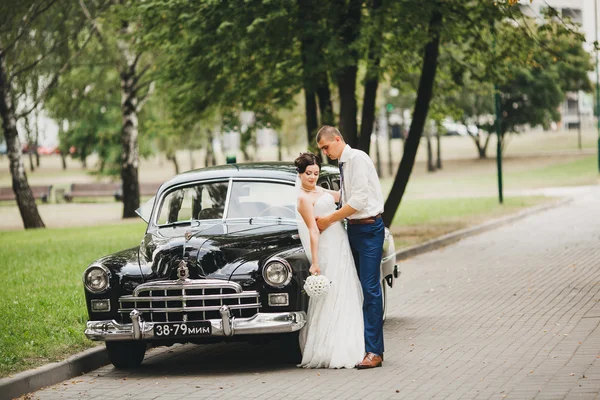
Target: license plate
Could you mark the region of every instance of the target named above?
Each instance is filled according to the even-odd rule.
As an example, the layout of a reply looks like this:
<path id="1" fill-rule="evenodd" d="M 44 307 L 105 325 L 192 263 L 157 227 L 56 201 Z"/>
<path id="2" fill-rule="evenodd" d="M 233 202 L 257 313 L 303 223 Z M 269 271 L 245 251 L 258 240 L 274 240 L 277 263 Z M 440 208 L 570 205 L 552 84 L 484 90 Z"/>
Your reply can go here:
<path id="1" fill-rule="evenodd" d="M 210 322 L 206 321 L 197 321 L 195 322 L 165 323 L 155 323 L 153 328 L 154 336 L 159 338 L 170 337 L 206 336 L 211 335 L 212 331 L 212 326 Z"/>

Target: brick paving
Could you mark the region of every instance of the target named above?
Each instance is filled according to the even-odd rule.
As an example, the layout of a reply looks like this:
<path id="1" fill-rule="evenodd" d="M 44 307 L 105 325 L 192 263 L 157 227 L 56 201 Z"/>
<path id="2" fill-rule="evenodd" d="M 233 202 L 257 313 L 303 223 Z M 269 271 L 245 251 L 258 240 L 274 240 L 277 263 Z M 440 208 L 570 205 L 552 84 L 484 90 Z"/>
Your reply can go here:
<path id="1" fill-rule="evenodd" d="M 31 394 L 32 399 L 203 399 L 207 398 L 266 399 L 541 399 L 600 399 L 600 186 L 579 194 L 572 202 L 401 263 L 401 278 L 389 299 L 390 308 L 385 328 L 386 351 L 384 367 L 373 370 L 304 370 L 280 361 L 281 351 L 277 344 L 255 345 L 240 343 L 198 346 L 184 345 L 151 350 L 139 370 L 123 372 L 107 366 L 80 377 Z"/>

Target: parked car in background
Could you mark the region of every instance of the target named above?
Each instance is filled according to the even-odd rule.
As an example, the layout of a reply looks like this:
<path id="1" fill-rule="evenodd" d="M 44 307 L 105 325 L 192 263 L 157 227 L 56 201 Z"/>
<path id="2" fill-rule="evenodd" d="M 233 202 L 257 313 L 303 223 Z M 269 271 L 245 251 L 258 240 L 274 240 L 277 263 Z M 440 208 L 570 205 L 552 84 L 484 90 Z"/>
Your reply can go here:
<path id="1" fill-rule="evenodd" d="M 445 133 L 446 136 L 465 136 L 470 135 L 475 136 L 478 132 L 478 127 L 472 124 L 466 125 L 459 123 L 447 118 L 441 123 L 446 132 Z"/>
<path id="2" fill-rule="evenodd" d="M 300 356 L 298 332 L 305 325 L 308 298 L 301 288 L 309 272 L 310 263 L 302 248 L 297 231 L 295 209 L 297 190 L 294 186 L 296 171 L 292 163 L 255 163 L 251 164 L 232 164 L 192 171 L 181 174 L 162 184 L 154 197 L 137 211 L 148 224 L 140 245 L 101 258 L 90 264 L 83 274 L 86 302 L 89 318 L 85 333 L 90 340 L 105 341 L 111 362 L 118 368 L 135 367 L 142 363 L 148 345 L 157 346 L 188 342 L 207 343 L 224 340 L 262 341 L 277 338 L 283 346 L 282 356 L 298 363 Z M 382 283 L 386 305 L 388 287 L 392 287 L 398 274 L 392 235 L 386 232 L 382 270 Z M 335 190 L 339 189 L 339 171 L 331 166 L 324 166 L 317 184 Z"/>

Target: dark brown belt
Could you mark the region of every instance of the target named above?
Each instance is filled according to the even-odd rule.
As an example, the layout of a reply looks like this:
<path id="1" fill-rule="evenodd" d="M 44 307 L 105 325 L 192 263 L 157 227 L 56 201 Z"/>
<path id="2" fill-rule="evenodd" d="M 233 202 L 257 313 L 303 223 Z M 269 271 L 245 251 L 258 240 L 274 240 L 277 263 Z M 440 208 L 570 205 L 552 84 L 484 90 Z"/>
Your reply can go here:
<path id="1" fill-rule="evenodd" d="M 375 223 L 378 218 L 381 218 L 381 213 L 378 214 L 372 217 L 370 217 L 359 219 L 348 219 L 348 224 L 370 224 Z"/>

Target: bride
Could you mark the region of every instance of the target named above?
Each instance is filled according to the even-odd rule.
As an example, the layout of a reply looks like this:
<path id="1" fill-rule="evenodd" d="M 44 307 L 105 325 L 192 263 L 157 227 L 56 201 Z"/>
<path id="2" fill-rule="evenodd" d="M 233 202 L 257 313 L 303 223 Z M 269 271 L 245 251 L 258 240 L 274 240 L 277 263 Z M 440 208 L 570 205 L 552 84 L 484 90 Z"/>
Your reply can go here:
<path id="1" fill-rule="evenodd" d="M 320 159 L 312 153 L 302 153 L 295 161 L 298 176 L 297 185 L 300 189 L 297 204 L 297 215 L 299 235 L 306 254 L 311 261 L 310 274 L 324 274 L 333 283 L 325 296 L 309 300 L 307 323 L 300 333 L 300 344 L 303 356 L 300 366 L 307 368 L 353 368 L 363 360 L 365 350 L 362 308 L 363 296 L 349 244 L 347 234 L 341 222 L 335 223 L 320 234 L 314 217 L 329 214 L 335 210 L 340 193 L 316 186 L 321 167 Z"/>

